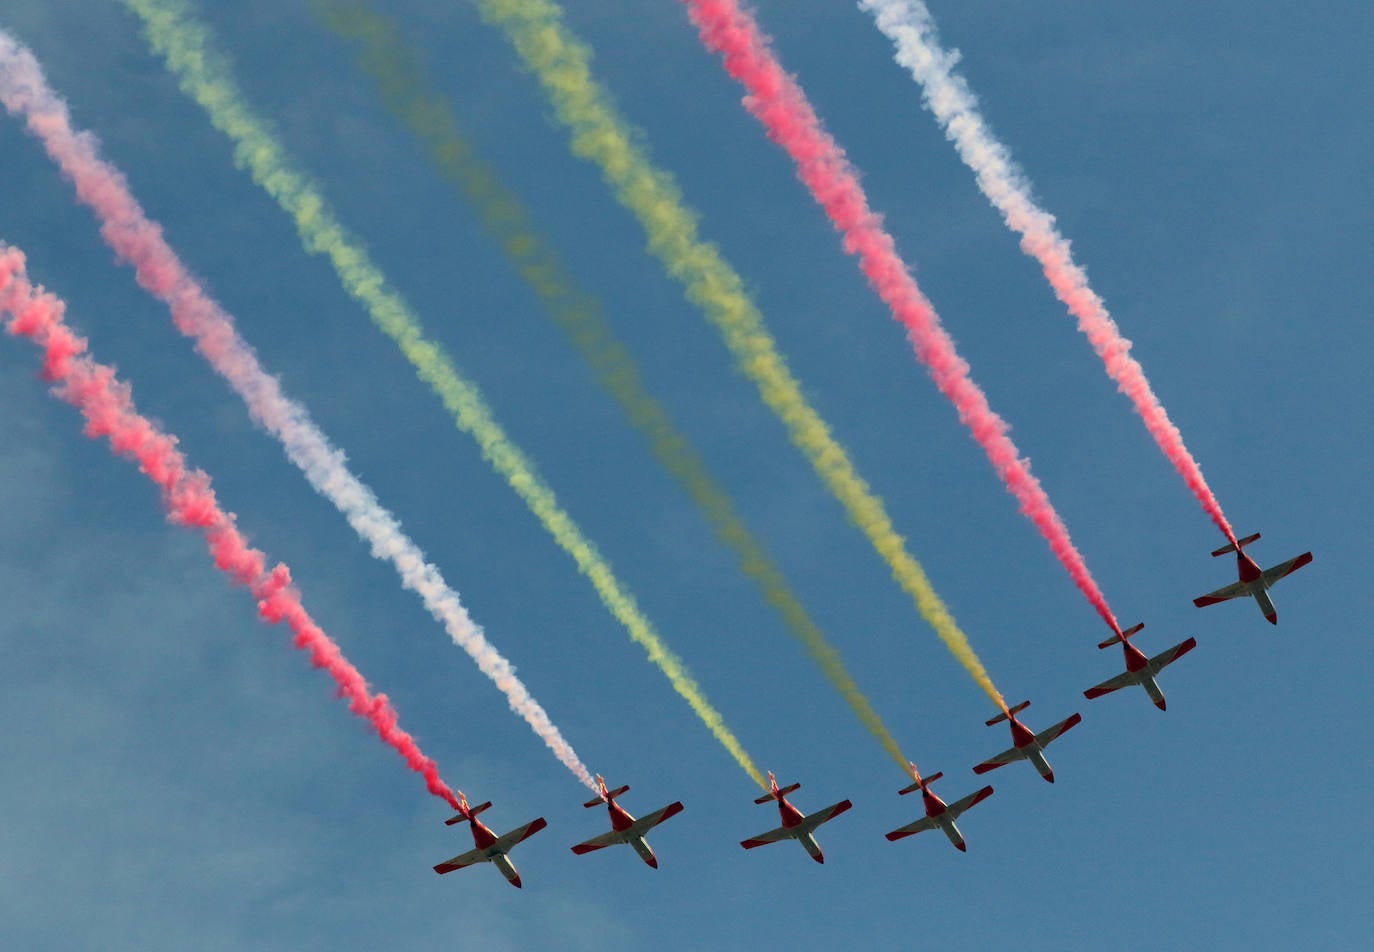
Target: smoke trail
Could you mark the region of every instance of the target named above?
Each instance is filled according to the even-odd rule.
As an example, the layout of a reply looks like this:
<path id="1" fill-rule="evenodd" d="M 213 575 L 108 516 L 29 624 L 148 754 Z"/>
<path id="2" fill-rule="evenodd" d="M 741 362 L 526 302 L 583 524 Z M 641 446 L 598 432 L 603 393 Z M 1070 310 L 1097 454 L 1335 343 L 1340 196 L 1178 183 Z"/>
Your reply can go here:
<path id="1" fill-rule="evenodd" d="M 664 407 L 644 388 L 639 367 L 621 341 L 616 339 L 600 302 L 579 287 L 555 251 L 539 233 L 518 196 L 502 183 L 497 171 L 476 155 L 471 142 L 461 135 L 452 105 L 426 82 L 414 52 L 404 44 L 393 22 L 358 0 L 315 0 L 314 6 L 334 33 L 362 41 L 359 65 L 379 87 L 386 108 L 420 139 L 439 172 L 466 197 L 489 235 L 498 242 L 520 274 L 621 407 L 630 422 L 648 439 L 653 456 L 684 488 L 709 521 L 718 540 L 735 552 L 746 575 L 750 577 L 870 732 L 903 769 L 909 761 L 845 667 L 840 656 L 808 614 L 765 548 L 742 521 L 730 496 L 713 479 L 701 455 L 677 427 Z"/>
<path id="2" fill-rule="evenodd" d="M 0 29 L 0 99 L 12 114 L 22 117 L 75 187 L 79 198 L 93 210 L 102 224 L 101 234 L 120 259 L 133 266 L 140 284 L 168 305 L 179 331 L 195 339 L 198 350 L 245 401 L 252 417 L 281 442 L 292 462 L 304 473 L 313 487 L 337 507 L 376 557 L 392 562 L 406 587 L 417 593 L 432 616 L 506 696 L 511 709 L 525 720 L 561 762 L 591 790 L 598 789 L 588 769 L 515 674 L 512 665 L 489 643 L 440 573 L 365 485 L 348 469 L 344 457 L 312 421 L 304 407 L 282 394 L 279 381 L 262 368 L 253 349 L 239 337 L 231 318 L 206 293 L 162 237 L 161 227 L 147 218 L 121 174 L 98 156 L 96 139 L 88 132 L 74 132 L 66 104 L 51 91 L 32 53 Z"/>
<path id="3" fill-rule="evenodd" d="M 878 28 L 897 45 L 896 61 L 907 68 L 922 87 L 925 105 L 935 116 L 965 163 L 975 172 L 979 188 L 1002 215 L 1007 225 L 1021 236 L 1021 249 L 1039 262 L 1057 297 L 1068 307 L 1121 392 L 1131 400 L 1157 444 L 1183 478 L 1208 515 L 1232 543 L 1236 542 L 1233 530 L 1192 455 L 1150 385 L 1139 362 L 1129 353 L 1131 345 L 1121 334 L 1100 297 L 1090 288 L 1085 271 L 1072 259 L 1070 243 L 1055 229 L 1055 218 L 1037 205 L 1031 197 L 1031 186 L 1005 146 L 990 131 L 965 80 L 953 72 L 959 54 L 942 50 L 931 13 L 921 0 L 860 0 L 859 6 L 874 15 Z"/>
<path id="4" fill-rule="evenodd" d="M 44 352 L 43 376 L 57 384 L 55 394 L 79 409 L 86 419 L 85 434 L 94 440 L 106 436 L 116 454 L 133 460 L 160 489 L 172 523 L 201 531 L 218 568 L 235 582 L 246 585 L 258 603 L 259 615 L 273 623 L 285 622 L 295 636 L 294 646 L 309 653 L 312 664 L 327 671 L 355 714 L 369 721 L 384 741 L 402 756 L 409 768 L 424 777 L 428 790 L 457 809 L 457 798 L 440 776 L 436 763 L 422 752 L 413 737 L 399 727 L 397 713 L 384 694 L 372 694 L 364 678 L 305 610 L 285 564 L 267 568 L 265 554 L 251 547 L 235 525 L 235 517 L 220 508 L 207 473 L 189 468 L 174 439 L 136 412 L 129 386 L 116 378 L 114 368 L 96 363 L 86 353 L 87 341 L 75 335 L 63 322 L 64 305 L 52 295 L 30 285 L 25 270 L 25 256 L 18 250 L 0 243 L 0 313 L 7 315 L 6 332 L 33 340 Z"/>
<path id="5" fill-rule="evenodd" d="M 722 55 L 726 70 L 748 90 L 745 107 L 763 123 L 770 137 L 787 151 L 798 165 L 799 176 L 844 238 L 845 251 L 858 256 L 864 274 L 899 322 L 906 326 L 919 360 L 926 364 L 941 392 L 952 402 L 1026 516 L 1035 524 L 1081 592 L 1113 631 L 1120 631 L 1116 619 L 1044 490 L 1008 435 L 1009 425 L 990 409 L 986 396 L 969 377 L 969 369 L 896 250 L 894 240 L 883 229 L 842 150 L 824 129 L 795 79 L 784 72 L 755 21 L 732 0 L 683 0 L 706 48 Z"/>
<path id="6" fill-rule="evenodd" d="M 685 288 L 687 296 L 716 325 L 742 373 L 755 383 L 765 404 L 785 423 L 791 439 L 889 567 L 895 580 L 913 599 L 919 612 L 988 696 L 1005 709 L 1005 703 L 963 631 L 893 527 L 881 500 L 874 494 L 818 413 L 807 402 L 739 277 L 714 246 L 698 237 L 695 213 L 688 209 L 672 177 L 654 165 L 642 144 L 644 136 L 619 115 L 608 93 L 591 76 L 589 49 L 563 24 L 561 9 L 547 0 L 477 0 L 482 17 L 505 32 L 527 68 L 536 76 L 553 105 L 557 119 L 570 131 L 572 152 L 596 164 L 620 203 L 633 214 L 647 235 L 649 250 Z"/>
<path id="7" fill-rule="evenodd" d="M 478 441 L 485 459 L 500 473 L 592 583 L 605 606 L 616 617 L 746 773 L 763 788 L 763 776 L 692 677 L 682 660 L 669 650 L 606 561 L 587 540 L 526 457 L 495 420 L 478 388 L 460 375 L 442 348 L 428 339 L 406 303 L 327 208 L 322 193 L 288 162 L 284 149 L 247 105 L 222 57 L 211 49 L 207 29 L 192 18 L 187 5 L 179 0 L 121 0 L 142 19 L 150 44 L 163 56 L 185 92 L 205 109 L 213 125 L 232 138 L 236 162 L 293 218 L 305 249 L 328 257 L 346 291 L 363 305 L 372 321 L 396 343 L 421 378 L 439 397 L 459 428 Z"/>

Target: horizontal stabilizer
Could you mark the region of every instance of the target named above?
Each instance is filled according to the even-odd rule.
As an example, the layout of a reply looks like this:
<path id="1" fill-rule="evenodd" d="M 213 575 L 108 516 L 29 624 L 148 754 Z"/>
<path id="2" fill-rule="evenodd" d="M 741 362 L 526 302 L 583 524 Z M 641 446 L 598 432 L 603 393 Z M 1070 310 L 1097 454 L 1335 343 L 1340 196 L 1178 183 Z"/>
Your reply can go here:
<path id="1" fill-rule="evenodd" d="M 928 777 L 920 779 L 899 791 L 899 795 L 905 795 L 909 793 L 914 792 L 928 786 L 943 777 L 943 772 L 941 771 Z"/>
<path id="2" fill-rule="evenodd" d="M 1144 623 L 1139 623 L 1134 626 L 1121 632 L 1120 635 L 1114 635 L 1105 641 L 1099 643 L 1098 648 L 1103 649 L 1127 640 L 1144 628 Z"/>
<path id="3" fill-rule="evenodd" d="M 1030 701 L 1026 700 L 1011 708 L 1007 711 L 996 716 L 992 719 L 986 722 L 987 726 L 993 726 L 1009 719 L 1009 715 L 1014 715 L 1024 710 L 1030 705 Z"/>
<path id="4" fill-rule="evenodd" d="M 460 813 L 445 821 L 445 825 L 453 825 L 467 820 L 471 817 L 475 817 L 492 806 L 492 802 L 488 801 L 469 809 L 467 815 Z"/>
<path id="5" fill-rule="evenodd" d="M 597 797 L 584 803 L 584 808 L 592 808 L 598 806 L 624 794 L 630 790 L 629 785 L 624 785 L 614 790 L 606 791 L 604 794 Z"/>
<path id="6" fill-rule="evenodd" d="M 780 798 L 798 790 L 802 784 L 794 783 L 776 791 L 776 793 L 771 792 L 755 800 L 755 804 L 763 804 Z"/>
<path id="7" fill-rule="evenodd" d="M 1252 535 L 1238 540 L 1236 544 L 1229 544 L 1212 552 L 1211 555 L 1217 557 L 1242 549 L 1246 546 L 1260 539 L 1262 534 L 1256 533 Z"/>

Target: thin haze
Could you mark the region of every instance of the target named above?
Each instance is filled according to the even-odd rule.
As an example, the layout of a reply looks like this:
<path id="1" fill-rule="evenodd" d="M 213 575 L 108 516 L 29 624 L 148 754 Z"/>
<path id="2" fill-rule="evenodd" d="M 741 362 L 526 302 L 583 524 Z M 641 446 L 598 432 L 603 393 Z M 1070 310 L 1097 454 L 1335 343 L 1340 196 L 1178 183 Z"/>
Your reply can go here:
<path id="1" fill-rule="evenodd" d="M 254 606 L 215 569 L 199 536 L 167 524 L 145 476 L 82 435 L 76 411 L 48 394 L 32 344 L 0 334 L 0 744 L 0 946 L 13 949 L 290 950 L 443 947 L 580 950 L 947 947 L 1033 951 L 1361 949 L 1374 924 L 1365 889 L 1374 767 L 1358 753 L 1373 601 L 1360 580 L 1374 518 L 1366 499 L 1374 421 L 1369 389 L 1368 162 L 1373 146 L 1368 4 L 1327 3 L 1302 16 L 1280 4 L 928 2 L 986 121 L 1028 171 L 1241 534 L 1264 532 L 1253 554 L 1266 565 L 1311 548 L 1318 561 L 1277 586 L 1278 628 L 1245 603 L 1195 610 L 1190 599 L 1235 579 L 1207 520 L 930 114 L 890 42 L 856 4 L 759 0 L 758 16 L 849 157 L 994 406 L 1004 410 L 1103 588 L 1151 654 L 1194 634 L 1199 647 L 1163 674 L 1167 713 L 1136 691 L 1085 702 L 1081 691 L 1121 671 L 1121 648 L 1096 651 L 1102 628 L 969 438 L 821 214 L 676 2 L 567 4 L 566 23 L 591 48 L 594 74 L 698 213 L 698 231 L 731 262 L 810 403 L 827 421 L 1005 692 L 1041 728 L 1078 709 L 1085 721 L 1050 749 L 1056 785 L 1011 765 L 986 778 L 997 792 L 960 819 L 967 855 L 931 832 L 889 844 L 883 835 L 922 815 L 899 772 L 809 660 L 452 189 L 305 4 L 250 0 L 200 5 L 249 98 L 464 370 L 749 745 L 806 811 L 849 797 L 855 808 L 820 831 L 824 867 L 790 843 L 744 852 L 738 841 L 777 825 L 777 815 L 606 612 L 591 587 L 338 283 L 327 260 L 303 253 L 293 224 L 244 172 L 119 3 L 11 0 L 0 11 L 190 269 L 446 577 L 591 767 L 632 788 L 620 801 L 638 817 L 679 799 L 687 810 L 650 834 L 659 870 L 622 848 L 575 857 L 568 848 L 609 828 L 481 673 L 283 454 L 103 242 L 91 215 L 18 120 L 0 120 L 0 235 L 26 250 L 31 274 L 69 300 L 69 318 L 215 484 L 253 545 L 288 563 L 313 615 L 401 714 L 403 725 L 503 831 L 542 815 L 550 826 L 516 851 L 525 889 L 512 889 L 488 867 L 435 877 L 430 866 L 472 845 L 450 814 Z M 1006 727 L 984 728 L 990 702 L 943 648 L 680 287 L 645 250 L 645 234 L 568 142 L 539 84 L 470 3 L 400 0 L 383 5 L 459 118 L 638 359 L 646 382 L 692 440 L 889 725 L 948 801 L 981 787 L 970 766 L 1008 746 Z"/>

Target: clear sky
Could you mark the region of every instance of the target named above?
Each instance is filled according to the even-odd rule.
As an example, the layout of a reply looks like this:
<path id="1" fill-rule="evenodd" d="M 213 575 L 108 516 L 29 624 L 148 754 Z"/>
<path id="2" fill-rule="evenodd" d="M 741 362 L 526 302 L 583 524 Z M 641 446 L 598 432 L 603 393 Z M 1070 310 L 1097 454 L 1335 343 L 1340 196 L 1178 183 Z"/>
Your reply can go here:
<path id="1" fill-rule="evenodd" d="M 514 854 L 527 885 L 517 893 L 487 867 L 436 877 L 429 867 L 471 845 L 440 802 L 332 696 L 331 685 L 215 571 L 199 538 L 166 524 L 147 480 L 82 436 L 74 411 L 47 396 L 28 343 L 0 340 L 0 764 L 0 946 L 29 949 L 535 948 L 1014 947 L 1028 949 L 1365 947 L 1370 929 L 1367 723 L 1371 304 L 1369 8 L 1344 1 L 1292 11 L 1278 3 L 932 3 L 944 40 L 1113 311 L 1240 533 L 1264 532 L 1253 553 L 1266 566 L 1311 548 L 1317 561 L 1277 589 L 1277 630 L 1248 602 L 1195 610 L 1190 598 L 1234 580 L 1234 562 L 1206 557 L 1222 541 L 945 141 L 871 19 L 848 3 L 759 2 L 759 17 L 849 156 L 994 406 L 1007 418 L 1123 623 L 1144 620 L 1147 652 L 1197 635 L 1199 648 L 1164 675 L 1165 715 L 1134 690 L 1088 703 L 1080 692 L 1121 669 L 1121 653 L 1093 649 L 1106 632 L 986 464 L 824 219 L 672 0 L 571 4 L 570 25 L 596 48 L 596 69 L 752 291 L 797 376 L 887 507 L 1011 702 L 1031 697 L 1034 728 L 1082 710 L 1085 722 L 1052 749 L 1054 787 L 1018 764 L 989 775 L 998 794 L 962 819 L 967 856 L 933 833 L 889 845 L 881 834 L 919 816 L 900 773 L 798 648 L 475 221 L 305 5 L 249 0 L 204 9 L 249 96 L 464 370 L 625 581 L 761 766 L 797 782 L 803 810 L 851 797 L 855 809 L 821 830 L 824 868 L 789 843 L 745 853 L 738 840 L 776 825 L 777 815 L 600 605 L 588 585 L 317 258 L 302 253 L 288 220 L 232 163 L 226 141 L 177 89 L 121 4 L 91 0 L 10 0 L 0 23 L 33 48 L 55 86 L 254 346 L 436 563 L 588 764 L 631 789 L 623 804 L 638 815 L 680 798 L 687 810 L 652 835 L 662 866 L 651 872 L 626 848 L 574 858 L 567 846 L 601 832 L 607 820 L 447 637 L 301 477 L 102 244 L 91 218 L 15 120 L 0 120 L 0 237 L 26 250 L 32 275 L 70 302 L 69 318 L 132 383 L 141 408 L 175 433 L 258 546 L 291 566 L 309 607 L 432 754 L 500 829 L 543 815 L 551 825 Z M 951 800 L 981 784 L 968 768 L 1008 745 L 985 697 L 949 656 L 740 375 L 712 329 L 645 252 L 641 233 L 587 164 L 572 158 L 535 83 L 467 3 L 387 2 L 480 150 L 494 162 L 643 365 L 648 383 L 699 447 L 902 744 Z"/>

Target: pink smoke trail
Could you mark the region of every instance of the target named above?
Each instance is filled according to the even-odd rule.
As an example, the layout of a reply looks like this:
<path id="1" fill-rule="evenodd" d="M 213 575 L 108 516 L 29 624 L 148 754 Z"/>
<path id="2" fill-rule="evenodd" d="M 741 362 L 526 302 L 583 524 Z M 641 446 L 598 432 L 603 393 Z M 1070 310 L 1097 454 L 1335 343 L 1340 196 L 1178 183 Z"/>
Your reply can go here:
<path id="1" fill-rule="evenodd" d="M 97 139 L 89 132 L 74 130 L 66 104 L 50 88 L 34 55 L 0 28 L 0 103 L 28 126 L 76 189 L 78 199 L 91 208 L 101 223 L 101 236 L 121 260 L 133 266 L 139 285 L 169 306 L 177 330 L 196 341 L 196 348 L 241 397 L 253 418 L 281 442 L 288 457 L 303 473 L 314 489 L 336 506 L 359 536 L 369 543 L 373 556 L 391 562 L 405 587 L 417 593 L 432 616 L 505 695 L 511 709 L 524 719 L 555 755 L 591 791 L 598 789 L 590 771 L 516 674 L 513 665 L 490 643 L 466 610 L 457 593 L 366 485 L 348 467 L 344 456 L 313 421 L 305 407 L 284 395 L 279 381 L 262 367 L 253 349 L 239 336 L 232 318 L 210 296 L 163 238 L 161 227 L 146 216 L 121 173 L 99 156 Z"/>
<path id="2" fill-rule="evenodd" d="M 413 737 L 399 727 L 398 714 L 384 694 L 372 694 L 364 678 L 306 612 L 287 566 L 280 563 L 268 569 L 264 553 L 251 547 L 235 525 L 235 516 L 220 508 L 207 473 L 189 467 L 174 438 L 137 413 L 129 386 L 117 379 L 114 368 L 99 364 L 86 355 L 87 343 L 64 323 L 64 303 L 28 282 L 23 252 L 0 244 L 0 315 L 6 315 L 6 332 L 33 340 L 43 351 L 43 376 L 57 384 L 55 394 L 79 409 L 87 421 L 84 432 L 92 439 L 107 438 L 116 454 L 135 461 L 161 492 L 171 523 L 202 531 L 217 567 L 237 583 L 247 586 L 257 601 L 260 616 L 273 623 L 285 622 L 294 634 L 294 646 L 308 653 L 312 664 L 328 672 L 353 713 L 368 720 L 384 741 L 401 755 L 409 768 L 423 776 L 428 790 L 457 809 L 459 804 L 451 788 L 440 777 L 436 763 L 422 752 Z"/>
<path id="3" fill-rule="evenodd" d="M 860 6 L 873 13 L 878 27 L 897 47 L 896 58 L 922 86 L 925 102 L 966 164 L 975 172 L 979 188 L 1001 213 L 1008 226 L 1020 235 L 1022 250 L 1038 261 L 1057 297 L 1066 305 L 1119 389 L 1131 400 L 1150 433 L 1219 529 L 1235 544 L 1234 532 L 1190 451 L 1151 387 L 1139 362 L 1130 354 L 1131 342 L 1123 337 L 1099 296 L 1091 289 L 1086 273 L 1072 258 L 1070 243 L 1055 229 L 1055 219 L 1032 200 L 1030 185 L 1006 148 L 989 130 L 966 81 L 952 70 L 959 56 L 941 48 L 930 10 L 919 0 L 861 0 Z"/>
<path id="4" fill-rule="evenodd" d="M 825 130 L 797 81 L 783 70 L 752 15 L 740 9 L 735 0 L 683 0 L 706 48 L 722 55 L 727 72 L 748 90 L 743 104 L 764 125 L 770 138 L 784 148 L 797 164 L 799 176 L 842 235 L 846 252 L 857 255 L 864 274 L 898 321 L 906 327 L 918 358 L 927 366 L 940 390 L 953 404 L 1024 513 L 1040 531 L 1081 592 L 1114 631 L 1119 631 L 1118 623 L 1054 507 L 1009 436 L 1007 423 L 990 409 L 986 396 L 969 377 L 969 368 L 895 249 L 895 241 L 882 227 L 842 150 Z"/>

